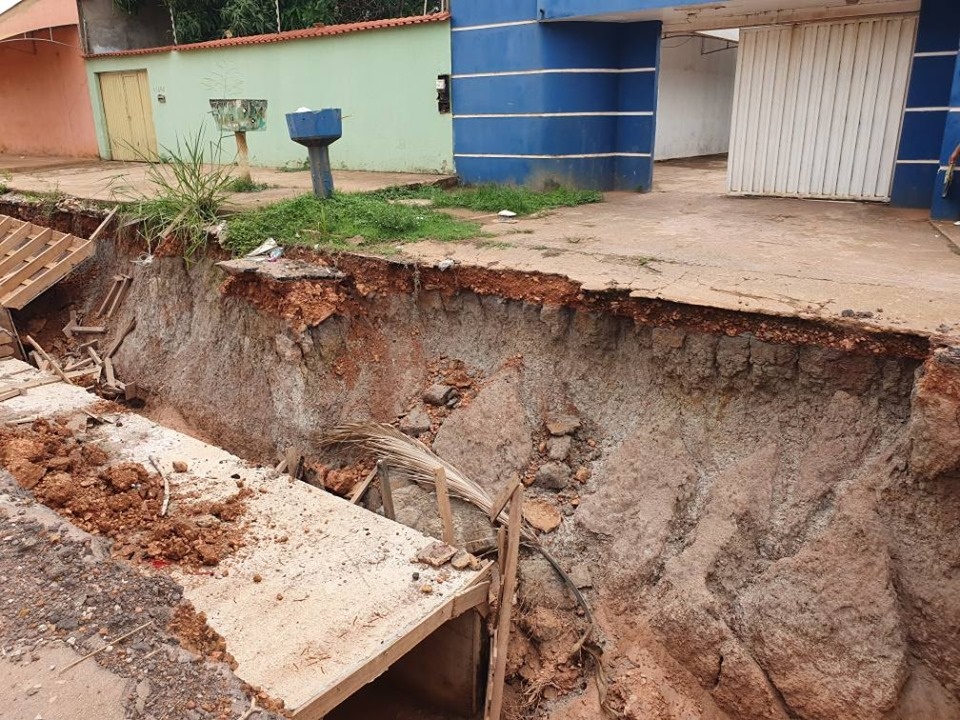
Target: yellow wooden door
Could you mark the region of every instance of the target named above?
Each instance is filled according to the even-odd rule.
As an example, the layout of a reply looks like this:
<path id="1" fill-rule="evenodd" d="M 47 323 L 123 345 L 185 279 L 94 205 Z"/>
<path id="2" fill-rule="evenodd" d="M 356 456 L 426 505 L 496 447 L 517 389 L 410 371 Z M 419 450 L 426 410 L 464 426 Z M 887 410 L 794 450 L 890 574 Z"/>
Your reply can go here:
<path id="1" fill-rule="evenodd" d="M 102 73 L 98 76 L 112 160 L 129 161 L 157 160 L 158 156 L 148 77 L 145 70 Z"/>

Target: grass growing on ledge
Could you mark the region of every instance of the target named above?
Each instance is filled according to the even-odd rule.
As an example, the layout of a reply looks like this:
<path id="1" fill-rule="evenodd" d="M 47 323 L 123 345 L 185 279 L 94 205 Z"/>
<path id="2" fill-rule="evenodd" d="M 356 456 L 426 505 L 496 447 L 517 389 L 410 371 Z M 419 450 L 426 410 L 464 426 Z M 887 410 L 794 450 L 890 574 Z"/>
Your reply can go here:
<path id="1" fill-rule="evenodd" d="M 603 202 L 602 192 L 560 187 L 545 191 L 536 191 L 521 187 L 494 185 L 477 185 L 448 191 L 432 186 L 424 186 L 417 188 L 391 188 L 373 194 L 386 198 L 418 198 L 429 199 L 434 207 L 440 208 L 449 207 L 467 208 L 481 212 L 497 213 L 502 210 L 509 210 L 520 215 L 527 215 L 561 207 L 571 207 L 584 204 Z"/>
<path id="2" fill-rule="evenodd" d="M 319 245 L 329 249 L 375 248 L 384 244 L 429 239 L 444 241 L 474 238 L 481 234 L 478 223 L 459 220 L 430 208 L 391 203 L 379 194 L 337 194 L 326 201 L 308 195 L 277 203 L 261 210 L 237 215 L 228 220 L 226 245 L 237 254 L 247 253 L 271 236 L 281 245 Z M 359 236 L 363 241 L 346 242 Z"/>

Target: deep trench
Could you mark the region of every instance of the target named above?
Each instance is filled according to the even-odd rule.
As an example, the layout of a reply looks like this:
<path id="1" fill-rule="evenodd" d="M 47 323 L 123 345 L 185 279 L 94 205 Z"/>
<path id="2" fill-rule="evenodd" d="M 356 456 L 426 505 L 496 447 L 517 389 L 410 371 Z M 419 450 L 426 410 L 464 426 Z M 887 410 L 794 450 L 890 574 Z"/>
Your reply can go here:
<path id="1" fill-rule="evenodd" d="M 516 473 L 531 481 L 527 496 L 558 510 L 563 522 L 542 540 L 581 581 L 599 622 L 596 635 L 604 656 L 609 708 L 624 718 L 960 718 L 960 486 L 956 481 L 957 429 L 940 427 L 956 408 L 957 365 L 930 366 L 936 350 L 927 338 L 868 331 L 856 325 L 758 316 L 582 291 L 563 278 L 475 269 L 436 270 L 371 258 L 309 256 L 313 262 L 336 262 L 347 276 L 341 281 L 278 283 L 253 277 L 227 278 L 214 251 L 194 266 L 173 255 L 140 267 L 129 264 L 141 250 L 122 237 L 101 242 L 94 259 L 15 318 L 22 327 L 60 328 L 69 308 L 91 315 L 117 272 L 133 273 L 135 281 L 115 323 L 138 322 L 116 356 L 117 375 L 148 390 L 145 413 L 254 461 L 274 464 L 287 446 L 302 448 L 311 462 L 335 468 L 355 461 L 318 448 L 325 428 L 362 419 L 395 424 L 409 413 L 424 411 L 424 389 L 454 373 L 467 378 L 459 406 L 431 410 L 434 426 L 420 439 L 472 478 L 496 492 Z M 571 597 L 542 560 L 530 554 L 521 565 L 521 609 L 509 661 L 511 711 L 558 718 L 599 718 L 597 691 L 587 663 L 567 656 L 583 625 Z M 435 535 L 440 527 L 426 494 L 411 486 L 400 493 L 398 519 Z M 481 517 L 458 504 L 458 540 L 489 540 Z M 577 417 L 581 426 L 566 440 L 552 439 L 544 423 L 559 415 Z M 97 218 L 62 216 L 47 220 L 86 233 Z M 537 476 L 541 467 L 558 463 L 560 479 Z M 922 384 L 942 371 L 947 379 L 928 389 Z"/>

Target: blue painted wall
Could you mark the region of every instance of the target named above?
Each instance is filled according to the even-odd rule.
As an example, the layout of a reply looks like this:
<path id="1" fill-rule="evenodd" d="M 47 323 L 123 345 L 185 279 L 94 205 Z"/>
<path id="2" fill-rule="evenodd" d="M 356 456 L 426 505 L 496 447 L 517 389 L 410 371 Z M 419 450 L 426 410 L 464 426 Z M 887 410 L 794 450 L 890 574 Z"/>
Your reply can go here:
<path id="1" fill-rule="evenodd" d="M 950 96 L 959 92 L 956 88 L 958 53 L 960 46 L 960 11 L 955 0 L 922 0 L 918 30 L 892 192 L 892 205 L 925 208 L 939 205 L 934 198 L 939 196 L 942 185 L 941 165 L 945 163 L 944 148 L 955 138 L 947 155 L 960 140 L 960 136 L 949 125 L 960 111 L 950 113 L 950 108 L 960 108 L 960 98 Z"/>
<path id="2" fill-rule="evenodd" d="M 651 186 L 660 34 L 660 23 L 537 23 L 537 0 L 454 0 L 452 26 L 454 150 L 457 173 L 467 182 L 495 182 L 541 186 L 556 184 L 604 189 L 648 190 Z"/>

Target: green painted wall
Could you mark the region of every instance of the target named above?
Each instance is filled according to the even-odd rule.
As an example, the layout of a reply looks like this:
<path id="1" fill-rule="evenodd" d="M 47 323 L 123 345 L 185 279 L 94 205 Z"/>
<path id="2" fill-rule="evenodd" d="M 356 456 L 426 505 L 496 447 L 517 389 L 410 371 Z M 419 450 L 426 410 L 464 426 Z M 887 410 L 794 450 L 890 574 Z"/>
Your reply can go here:
<path id="1" fill-rule="evenodd" d="M 449 173 L 453 171 L 451 116 L 436 111 L 436 75 L 450 73 L 449 22 L 434 23 L 264 44 L 213 49 L 88 59 L 87 68 L 101 157 L 110 158 L 97 72 L 147 69 L 151 89 L 153 117 L 159 146 L 174 147 L 178 138 L 197 132 L 201 125 L 207 129 L 207 138 L 217 138 L 218 131 L 209 110 L 210 97 L 265 98 L 269 101 L 266 131 L 247 134 L 252 165 L 278 167 L 298 163 L 306 158 L 306 149 L 289 140 L 284 115 L 299 108 L 341 107 L 344 115 L 344 136 L 331 147 L 331 161 L 337 169 Z M 224 140 L 224 149 L 235 150 L 232 135 Z M 165 95 L 164 104 L 156 98 Z"/>

